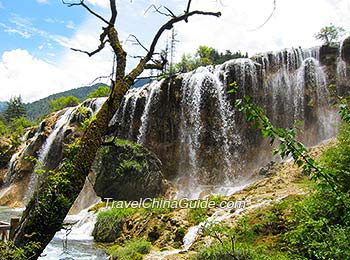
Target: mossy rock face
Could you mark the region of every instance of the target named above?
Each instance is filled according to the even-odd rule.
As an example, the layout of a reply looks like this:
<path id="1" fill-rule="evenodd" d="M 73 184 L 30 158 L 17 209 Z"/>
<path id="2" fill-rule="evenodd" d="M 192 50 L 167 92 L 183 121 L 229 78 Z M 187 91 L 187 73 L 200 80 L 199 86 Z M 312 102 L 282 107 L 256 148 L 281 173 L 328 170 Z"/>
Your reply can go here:
<path id="1" fill-rule="evenodd" d="M 97 156 L 93 168 L 96 173 L 96 180 L 94 188 L 98 196 L 105 198 L 112 198 L 115 200 L 137 200 L 141 198 L 157 197 L 162 192 L 162 183 L 163 177 L 161 169 L 161 162 L 155 155 L 142 146 L 126 140 L 116 139 L 115 141 L 106 146 L 101 147 L 97 154 Z"/>
<path id="2" fill-rule="evenodd" d="M 12 143 L 10 139 L 4 137 L 0 137 L 0 168 L 3 168 L 7 166 L 9 162 L 14 151 Z"/>
<path id="3" fill-rule="evenodd" d="M 349 37 L 344 40 L 341 52 L 342 58 L 345 61 L 349 64 L 350 64 L 350 37 Z"/>

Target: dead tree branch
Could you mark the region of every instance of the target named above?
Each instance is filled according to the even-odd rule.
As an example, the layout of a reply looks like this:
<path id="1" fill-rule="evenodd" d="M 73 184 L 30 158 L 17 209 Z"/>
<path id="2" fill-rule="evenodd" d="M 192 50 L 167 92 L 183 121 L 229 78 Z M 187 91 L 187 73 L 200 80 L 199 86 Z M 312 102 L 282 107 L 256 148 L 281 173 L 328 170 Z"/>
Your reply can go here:
<path id="1" fill-rule="evenodd" d="M 194 15 L 202 15 L 219 17 L 221 16 L 221 12 L 210 12 L 195 10 L 196 11 L 186 12 L 182 15 L 175 17 L 171 19 L 162 26 L 161 27 L 158 31 L 154 37 L 149 49 L 149 51 L 146 56 L 142 59 L 140 61 L 138 65 L 127 75 L 125 80 L 129 81 L 129 83 L 135 81 L 136 77 L 140 75 L 148 62 L 151 60 L 160 37 L 167 30 L 171 30 L 173 27 L 173 25 L 181 21 L 185 21 L 190 17 Z M 191 1 L 190 0 L 188 5 L 189 6 Z"/>
<path id="2" fill-rule="evenodd" d="M 170 17 L 176 17 L 176 16 L 170 9 L 165 6 L 160 5 L 162 6 L 157 7 L 153 4 L 149 6 L 144 13 L 145 14 L 151 9 L 153 8 L 155 11 L 156 12 L 163 15 Z M 161 8 L 162 8 L 166 9 L 168 13 L 166 13 L 162 11 L 161 12 Z"/>
<path id="3" fill-rule="evenodd" d="M 134 39 L 134 42 L 132 42 L 140 46 L 147 52 L 149 51 L 139 40 L 135 35 L 131 34 L 127 37 L 127 38 L 125 42 L 131 41 L 133 41 L 129 39 L 132 38 Z"/>
<path id="4" fill-rule="evenodd" d="M 80 0 L 80 2 L 79 3 L 75 3 L 67 2 L 63 0 L 62 1 L 62 3 L 68 6 L 69 7 L 77 6 L 81 6 L 83 7 L 90 13 L 94 16 L 98 18 L 109 25 L 110 25 L 110 22 L 109 22 L 103 18 L 103 17 L 94 11 L 88 6 L 84 3 L 84 0 Z"/>

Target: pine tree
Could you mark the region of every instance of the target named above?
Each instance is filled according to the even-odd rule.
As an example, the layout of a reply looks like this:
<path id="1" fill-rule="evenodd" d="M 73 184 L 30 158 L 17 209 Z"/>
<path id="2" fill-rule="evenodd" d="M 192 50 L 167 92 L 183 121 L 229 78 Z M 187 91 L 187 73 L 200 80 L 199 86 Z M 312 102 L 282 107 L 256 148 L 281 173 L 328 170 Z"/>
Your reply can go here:
<path id="1" fill-rule="evenodd" d="M 20 118 L 25 116 L 26 114 L 26 109 L 21 97 L 22 96 L 17 96 L 19 97 L 14 97 L 10 99 L 7 103 L 8 103 L 8 107 L 7 108 L 4 112 L 4 119 L 7 121 L 5 122 L 10 122 L 14 119 Z"/>

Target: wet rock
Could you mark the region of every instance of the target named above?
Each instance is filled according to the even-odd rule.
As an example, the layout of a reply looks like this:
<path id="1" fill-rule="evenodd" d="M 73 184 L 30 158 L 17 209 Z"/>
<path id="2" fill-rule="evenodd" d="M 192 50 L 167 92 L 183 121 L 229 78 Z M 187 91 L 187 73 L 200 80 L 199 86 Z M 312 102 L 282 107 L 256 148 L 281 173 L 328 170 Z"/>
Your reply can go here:
<path id="1" fill-rule="evenodd" d="M 338 46 L 323 45 L 320 49 L 320 61 L 323 65 L 330 66 L 336 64 L 339 53 L 339 48 Z"/>
<path id="2" fill-rule="evenodd" d="M 261 168 L 260 167 L 259 174 L 260 175 L 266 177 L 270 177 L 273 173 L 276 163 L 277 162 L 272 161 L 270 162 L 265 166 Z"/>
<path id="3" fill-rule="evenodd" d="M 161 169 L 161 162 L 156 156 L 145 148 L 132 142 L 118 139 L 106 146 L 102 147 L 99 151 L 93 168 L 96 173 L 96 182 L 94 187 L 98 196 L 105 198 L 112 198 L 116 200 L 137 200 L 141 198 L 150 198 L 157 197 L 162 191 L 162 183 L 163 177 Z"/>
<path id="4" fill-rule="evenodd" d="M 12 142 L 9 138 L 1 137 L 0 138 L 0 168 L 2 168 L 6 167 L 11 158 L 12 154 L 15 152 L 13 147 Z"/>
<path id="5" fill-rule="evenodd" d="M 342 58 L 346 63 L 350 64 L 350 37 L 346 38 L 343 42 L 341 53 Z"/>

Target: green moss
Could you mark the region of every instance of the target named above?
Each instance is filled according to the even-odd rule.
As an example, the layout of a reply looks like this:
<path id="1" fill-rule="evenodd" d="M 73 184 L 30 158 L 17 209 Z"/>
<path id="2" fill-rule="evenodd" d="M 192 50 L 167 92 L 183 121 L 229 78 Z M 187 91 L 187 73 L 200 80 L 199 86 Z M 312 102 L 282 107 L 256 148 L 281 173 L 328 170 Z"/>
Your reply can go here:
<path id="1" fill-rule="evenodd" d="M 112 257 L 113 259 L 124 260 L 139 260 L 143 259 L 143 254 L 145 254 L 149 253 L 151 247 L 151 243 L 143 239 L 136 238 L 125 243 L 125 245 L 123 246 L 116 245 L 109 248 L 108 252 Z"/>
<path id="2" fill-rule="evenodd" d="M 188 216 L 188 220 L 191 224 L 196 225 L 197 225 L 201 222 L 205 221 L 207 217 L 207 211 L 209 211 L 205 208 L 191 208 L 189 211 Z"/>
<path id="3" fill-rule="evenodd" d="M 124 175 L 125 173 L 132 172 L 142 173 L 143 169 L 144 169 L 144 165 L 143 163 L 136 160 L 123 160 L 120 164 L 118 168 L 116 168 L 116 174 L 120 175 Z"/>
<path id="4" fill-rule="evenodd" d="M 126 219 L 136 212 L 136 209 L 128 208 L 114 208 L 104 211 L 100 212 L 97 217 L 97 219 L 93 233 L 94 239 L 98 242 L 113 242 L 120 234 L 124 223 Z"/>

